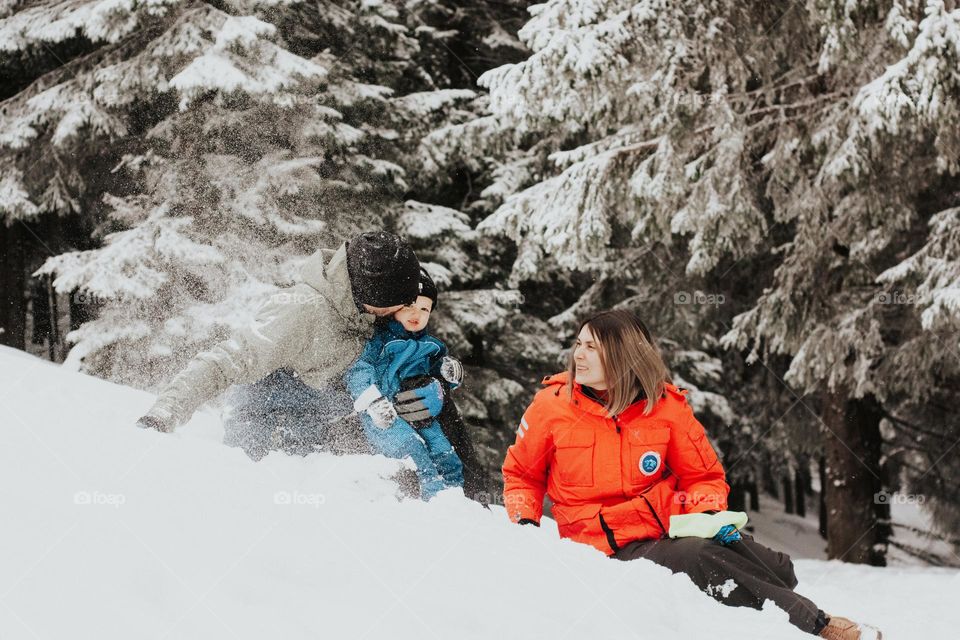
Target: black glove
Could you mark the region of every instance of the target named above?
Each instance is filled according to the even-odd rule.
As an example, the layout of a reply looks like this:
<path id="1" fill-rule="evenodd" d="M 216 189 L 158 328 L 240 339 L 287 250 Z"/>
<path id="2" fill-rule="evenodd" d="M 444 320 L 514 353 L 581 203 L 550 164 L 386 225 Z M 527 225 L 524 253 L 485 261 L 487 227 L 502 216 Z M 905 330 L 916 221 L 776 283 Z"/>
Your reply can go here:
<path id="1" fill-rule="evenodd" d="M 414 426 L 421 426 L 429 423 L 440 414 L 443 408 L 444 400 L 444 391 L 443 386 L 438 380 L 428 377 L 425 384 L 416 388 L 400 392 L 395 397 L 395 407 L 399 416 Z"/>
<path id="2" fill-rule="evenodd" d="M 537 527 L 541 525 L 537 522 L 531 519 L 525 518 L 521 518 L 518 522 L 519 525 L 524 525 L 531 524 Z"/>

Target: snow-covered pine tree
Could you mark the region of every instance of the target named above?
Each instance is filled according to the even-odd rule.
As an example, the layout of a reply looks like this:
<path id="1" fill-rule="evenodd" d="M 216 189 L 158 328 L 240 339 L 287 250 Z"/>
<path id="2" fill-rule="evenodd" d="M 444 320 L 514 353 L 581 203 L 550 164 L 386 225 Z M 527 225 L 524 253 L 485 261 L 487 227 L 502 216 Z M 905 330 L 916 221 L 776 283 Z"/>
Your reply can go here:
<path id="1" fill-rule="evenodd" d="M 277 268 L 269 251 L 249 252 L 250 246 L 278 247 L 277 238 L 260 240 L 269 228 L 296 236 L 309 234 L 312 214 L 277 215 L 276 199 L 293 195 L 268 193 L 283 172 L 297 171 L 295 154 L 286 154 L 279 136 L 286 119 L 305 113 L 290 106 L 309 102 L 309 87 L 331 76 L 330 61 L 300 57 L 274 42 L 278 27 L 254 16 L 256 5 L 217 8 L 206 4 L 187 6 L 176 3 L 121 9 L 92 2 L 26 7 L 0 23 L 6 47 L 23 50 L 51 46 L 63 40 L 85 38 L 93 49 L 43 76 L 7 102 L 4 115 L 4 163 L 28 182 L 22 192 L 53 211 L 78 213 L 93 219 L 107 242 L 102 250 L 63 255 L 46 264 L 45 270 L 57 274 L 57 289 L 103 302 L 100 318 L 80 329 L 72 359 L 91 370 L 123 380 L 142 373 L 141 367 L 170 355 L 180 344 L 209 337 L 212 326 L 203 326 L 202 312 L 192 321 L 158 325 L 176 311 L 221 301 L 224 292 L 217 289 L 217 272 L 233 268 L 255 282 Z M 252 207 L 261 193 L 275 208 L 262 213 Z M 254 170 L 258 161 L 271 166 L 258 175 Z M 308 159 L 299 166 L 303 173 L 311 167 Z M 252 268 L 243 269 L 243 255 Z"/>
<path id="2" fill-rule="evenodd" d="M 956 480 L 960 471 L 960 458 L 956 450 L 960 437 L 956 421 L 957 391 L 960 386 L 960 327 L 957 302 L 960 280 L 960 224 L 955 187 L 952 191 L 941 190 L 939 197 L 921 203 L 919 209 L 927 225 L 924 243 L 899 263 L 881 274 L 879 280 L 887 289 L 877 296 L 883 312 L 899 329 L 896 347 L 884 360 L 884 379 L 895 381 L 884 405 L 882 428 L 890 447 L 886 451 L 894 488 L 922 496 L 938 527 L 934 535 L 952 541 L 956 552 L 960 554 L 960 542 L 956 535 L 960 520 L 957 498 L 960 488 Z M 890 544 L 912 552 L 894 537 Z"/>
<path id="3" fill-rule="evenodd" d="M 471 366 L 471 384 L 464 391 L 468 417 L 492 422 L 521 403 L 502 390 L 517 391 L 484 365 L 483 345 L 495 338 L 498 322 L 515 307 L 516 292 L 503 291 L 497 260 L 478 260 L 482 251 L 457 208 L 470 190 L 470 176 L 461 170 L 427 180 L 414 151 L 422 137 L 443 122 L 459 122 L 475 116 L 475 77 L 492 66 L 520 58 L 522 46 L 513 35 L 523 16 L 523 2 L 461 3 L 429 0 L 420 2 L 259 2 L 188 6 L 175 2 L 148 7 L 119 8 L 95 3 L 7 7 L 0 23 L 9 69 L 29 71 L 4 84 L 4 136 L 0 157 L 6 163 L 3 214 L 51 218 L 40 196 L 96 231 L 90 241 L 48 262 L 40 273 L 53 275 L 60 290 L 97 311 L 96 318 L 72 334 L 71 363 L 98 374 L 139 385 L 163 379 L 193 353 L 246 321 L 268 290 L 293 278 L 298 261 L 319 246 L 334 246 L 345 236 L 364 227 L 392 226 L 409 235 L 444 288 L 465 289 L 446 298 L 437 322 Z M 490 471 L 499 473 L 500 442 L 487 446 Z"/>
<path id="4" fill-rule="evenodd" d="M 59 156 L 46 156 L 44 162 L 11 163 L 11 157 L 21 152 L 17 149 L 9 150 L 6 143 L 16 137 L 16 132 L 6 128 L 11 123 L 4 118 L 15 108 L 16 95 L 33 83 L 50 83 L 64 60 L 73 60 L 90 54 L 93 47 L 83 37 L 73 37 L 74 27 L 88 20 L 91 31 L 102 32 L 118 30 L 108 25 L 113 18 L 105 11 L 90 13 L 90 7 L 76 7 L 78 15 L 67 4 L 55 9 L 6 2 L 0 10 L 0 23 L 15 27 L 0 37 L 0 116 L 3 120 L 0 147 L 6 147 L 0 156 L 0 252 L 4 257 L 3 281 L 0 287 L 0 328 L 0 342 L 22 349 L 25 343 L 27 277 L 45 258 L 67 246 L 66 233 L 89 236 L 89 222 L 70 214 L 82 208 L 88 211 L 91 205 L 79 176 L 67 169 Z M 82 148 L 71 150 L 70 155 L 80 156 L 77 162 L 93 167 L 99 162 L 96 149 Z M 30 47 L 24 44 L 31 34 L 41 39 Z M 70 194 L 63 193 L 66 187 L 73 189 Z M 24 12 L 18 17 L 11 17 L 17 11 Z M 47 302 L 45 290 L 41 299 Z"/>
<path id="5" fill-rule="evenodd" d="M 510 264 L 510 244 L 477 233 L 472 229 L 487 212 L 471 205 L 483 171 L 469 161 L 435 164 L 418 152 L 421 140 L 436 133 L 442 136 L 450 126 L 473 120 L 485 109 L 485 96 L 476 94 L 476 77 L 492 67 L 522 59 L 527 53 L 514 34 L 525 18 L 525 2 L 424 2 L 417 5 L 416 18 L 434 31 L 435 40 L 441 41 L 443 50 L 423 64 L 432 76 L 433 85 L 396 98 L 405 121 L 396 127 L 400 135 L 400 164 L 407 168 L 411 189 L 398 214 L 398 230 L 412 242 L 420 258 L 441 287 L 440 304 L 431 321 L 432 328 L 466 366 L 467 383 L 456 392 L 457 403 L 469 425 L 470 434 L 485 473 L 481 500 L 493 500 L 501 481 L 500 467 L 515 427 L 539 377 L 552 368 L 560 346 L 541 328 L 516 340 L 515 326 L 541 323 L 523 312 L 523 295 L 507 283 Z"/>
<path id="6" fill-rule="evenodd" d="M 489 71 L 480 80 L 490 91 L 490 114 L 430 138 L 430 156 L 445 161 L 479 154 L 500 158 L 484 196 L 500 202 L 479 229 L 508 235 L 518 246 L 512 281 L 549 281 L 567 269 L 591 274 L 596 280 L 560 320 L 620 300 L 654 320 L 658 333 L 694 347 L 724 336 L 724 347 L 745 353 L 772 377 L 787 373 L 780 404 L 820 428 L 827 461 L 829 556 L 879 564 L 884 563 L 886 506 L 874 496 L 884 488 L 880 430 L 882 412 L 897 409 L 905 397 L 954 396 L 956 334 L 948 334 L 949 349 L 938 348 L 944 336 L 921 325 L 904 334 L 901 318 L 920 309 L 895 309 L 882 301 L 887 284 L 877 276 L 926 244 L 930 201 L 955 206 L 957 158 L 957 60 L 960 11 L 939 0 L 792 4 L 712 2 L 553 1 L 537 6 L 519 38 L 534 51 L 528 60 Z M 734 405 L 742 417 L 759 409 L 759 394 L 742 393 Z M 909 356 L 929 386 L 890 370 Z M 723 304 L 699 306 L 674 297 L 680 292 L 697 301 L 723 295 Z M 779 356 L 789 359 L 784 373 L 766 362 Z M 781 423 L 753 425 L 761 436 Z M 918 259 L 912 266 L 930 274 L 932 267 Z M 744 382 L 727 379 L 726 390 Z"/>
<path id="7" fill-rule="evenodd" d="M 399 159 L 398 128 L 414 116 L 397 92 L 411 87 L 434 88 L 434 80 L 419 67 L 417 56 L 441 60 L 445 36 L 396 3 L 229 3 L 225 5 L 159 3 L 122 9 L 93 2 L 25 7 L 0 22 L 6 48 L 21 52 L 79 38 L 89 50 L 32 83 L 4 104 L 4 210 L 22 215 L 41 210 L 78 213 L 93 219 L 104 246 L 51 258 L 41 272 L 56 275 L 55 286 L 100 306 L 98 316 L 71 335 L 70 363 L 115 380 L 143 384 L 165 377 L 187 357 L 249 319 L 267 290 L 294 277 L 299 260 L 320 246 L 335 246 L 342 238 L 364 228 L 394 225 L 394 209 L 408 187 Z"/>
<path id="8" fill-rule="evenodd" d="M 846 84 L 851 89 L 807 135 L 781 136 L 764 158 L 776 182 L 767 189 L 795 230 L 771 284 L 750 311 L 738 317 L 726 339 L 742 348 L 749 336 L 767 344 L 760 349 L 793 355 L 786 380 L 800 388 L 821 391 L 827 454 L 828 553 L 832 556 L 882 563 L 889 505 L 876 496 L 904 469 L 902 454 L 882 465 L 881 420 L 886 413 L 917 417 L 942 437 L 920 445 L 922 473 L 908 473 L 907 491 L 918 491 L 917 480 L 956 466 L 958 455 L 943 447 L 959 437 L 955 425 L 934 407 L 911 414 L 915 404 L 956 398 L 958 336 L 919 322 L 921 315 L 935 314 L 942 301 L 913 300 L 889 285 L 921 264 L 920 277 L 929 277 L 930 263 L 921 256 L 898 264 L 921 244 L 939 246 L 941 258 L 957 259 L 942 234 L 949 211 L 938 213 L 941 208 L 956 206 L 960 85 L 955 78 L 960 40 L 960 11 L 941 2 L 894 3 L 854 12 L 848 7 L 825 12 L 824 41 L 818 60 L 817 73 L 837 91 Z M 900 433 L 889 421 L 887 453 L 896 453 L 917 434 Z M 942 484 L 932 495 L 954 501 L 957 488 Z M 797 154 L 814 158 L 810 164 L 797 163 Z"/>
<path id="9" fill-rule="evenodd" d="M 483 117 L 441 129 L 428 136 L 421 151 L 428 172 L 454 165 L 482 173 L 485 187 L 467 209 L 487 217 L 480 228 L 492 239 L 505 231 L 517 244 L 517 257 L 509 282 L 528 294 L 524 312 L 550 321 L 543 327 L 528 315 L 526 325 L 504 336 L 504 341 L 522 343 L 546 334 L 568 345 L 579 317 L 598 310 L 619 305 L 635 308 L 650 321 L 674 366 L 676 382 L 694 388 L 724 386 L 716 375 L 716 336 L 725 329 L 719 325 L 708 331 L 697 319 L 724 299 L 716 283 L 704 295 L 706 281 L 677 278 L 683 271 L 683 256 L 651 237 L 635 243 L 622 220 L 634 205 L 623 192 L 626 186 L 609 178 L 615 153 L 641 154 L 652 148 L 631 116 L 636 110 L 631 97 L 621 95 L 626 87 L 599 87 L 577 79 L 572 67 L 604 66 L 609 60 L 616 72 L 622 61 L 604 58 L 608 49 L 596 49 L 596 37 L 587 33 L 584 46 L 571 45 L 569 55 L 535 52 L 528 62 L 495 70 L 481 78 L 482 85 L 498 73 L 522 71 L 492 88 L 490 100 L 500 105 Z M 710 421 L 736 425 L 734 429 L 713 434 L 722 449 L 730 449 L 734 440 L 750 440 L 759 425 L 756 413 L 746 418 L 732 410 L 723 393 L 698 393 L 698 411 Z M 547 22 L 533 20 L 519 34 L 535 51 L 555 29 L 550 20 L 577 22 L 576 11 L 593 12 L 597 7 L 571 3 L 563 7 L 542 4 L 533 10 Z M 753 467 L 763 452 L 763 447 L 743 447 L 750 455 L 730 474 L 736 489 L 745 486 L 756 474 Z M 547 364 L 539 363 L 541 374 L 564 367 L 563 359 Z M 542 61 L 543 56 L 558 56 L 564 60 Z"/>

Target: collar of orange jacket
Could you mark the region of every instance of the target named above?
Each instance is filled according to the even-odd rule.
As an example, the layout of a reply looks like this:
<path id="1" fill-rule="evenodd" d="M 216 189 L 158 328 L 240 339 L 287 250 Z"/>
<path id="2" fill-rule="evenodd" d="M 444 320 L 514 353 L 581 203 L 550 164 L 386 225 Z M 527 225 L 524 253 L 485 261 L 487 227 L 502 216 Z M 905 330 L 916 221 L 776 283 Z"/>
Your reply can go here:
<path id="1" fill-rule="evenodd" d="M 573 387 L 573 403 L 588 413 L 609 417 L 605 407 L 600 403 L 584 394 L 581 384 L 574 382 Z M 569 380 L 569 371 L 564 371 L 544 377 L 541 382 L 545 387 L 556 386 L 556 395 L 566 392 L 565 387 Z M 686 390 L 677 387 L 671 383 L 665 382 L 664 386 L 665 390 L 664 397 L 668 391 L 681 396 L 686 394 Z M 646 398 L 633 403 L 624 413 L 633 409 L 641 407 Z"/>

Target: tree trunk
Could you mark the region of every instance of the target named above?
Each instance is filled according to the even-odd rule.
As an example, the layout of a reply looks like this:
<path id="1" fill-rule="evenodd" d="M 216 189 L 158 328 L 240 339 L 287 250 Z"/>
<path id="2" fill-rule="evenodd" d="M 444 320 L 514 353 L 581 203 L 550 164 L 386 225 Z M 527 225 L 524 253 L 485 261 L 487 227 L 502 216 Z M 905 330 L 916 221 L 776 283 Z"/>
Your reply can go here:
<path id="1" fill-rule="evenodd" d="M 813 488 L 811 468 L 812 459 L 811 456 L 803 456 L 803 464 L 801 471 L 804 482 L 803 487 L 804 495 L 808 497 L 812 497 L 814 493 Z"/>
<path id="2" fill-rule="evenodd" d="M 795 513 L 794 502 L 794 495 L 792 479 L 788 468 L 782 475 L 782 480 L 784 504 L 785 513 L 790 514 Z"/>
<path id="3" fill-rule="evenodd" d="M 50 339 L 48 345 L 48 349 L 49 359 L 53 362 L 59 362 L 62 360 L 61 355 L 63 351 L 62 346 L 59 328 L 59 313 L 57 301 L 57 295 L 52 283 L 53 278 L 50 275 L 45 278 L 49 303 L 50 323 Z"/>
<path id="4" fill-rule="evenodd" d="M 753 511 L 760 511 L 759 495 L 758 486 L 756 480 L 752 480 L 748 486 L 749 495 L 750 503 L 750 509 Z"/>
<path id="5" fill-rule="evenodd" d="M 821 490 L 819 496 L 819 532 L 821 537 L 827 541 L 828 534 L 826 497 L 826 487 L 827 483 L 826 476 L 826 463 L 824 455 L 820 455 L 818 459 L 818 472 Z"/>
<path id="6" fill-rule="evenodd" d="M 29 285 L 30 291 L 30 311 L 32 319 L 32 344 L 37 345 L 46 345 L 51 333 L 51 322 L 48 293 L 46 283 L 46 277 L 32 278 Z"/>
<path id="7" fill-rule="evenodd" d="M 795 514 L 801 517 L 806 517 L 805 490 L 807 483 L 805 475 L 810 475 L 805 472 L 805 466 L 806 460 L 801 457 L 801 462 L 795 472 L 794 482 L 795 500 Z"/>
<path id="8" fill-rule="evenodd" d="M 860 399 L 850 398 L 845 389 L 839 389 L 834 393 L 826 392 L 824 411 L 826 467 L 826 481 L 823 488 L 826 498 L 828 533 L 827 558 L 884 567 L 888 532 L 878 522 L 883 501 L 876 499 L 883 488 L 879 462 L 882 442 L 879 427 L 881 415 L 877 401 L 871 396 Z"/>
<path id="9" fill-rule="evenodd" d="M 84 323 L 92 319 L 90 308 L 91 305 L 84 303 L 83 298 L 77 294 L 77 290 L 73 290 L 69 296 L 69 331 L 75 331 Z"/>
<path id="10" fill-rule="evenodd" d="M 745 497 L 745 487 L 740 482 L 731 483 L 730 491 L 728 495 L 728 509 L 732 511 L 744 511 L 746 506 Z"/>
<path id="11" fill-rule="evenodd" d="M 779 499 L 779 490 L 777 481 L 774 473 L 769 464 L 763 465 L 763 472 L 762 476 L 764 491 L 769 495 L 775 499 Z"/>
<path id="12" fill-rule="evenodd" d="M 0 344 L 22 350 L 26 349 L 26 289 L 24 236 L 22 226 L 16 223 L 9 227 L 0 219 L 0 255 L 4 256 L 2 267 L 0 267 Z"/>

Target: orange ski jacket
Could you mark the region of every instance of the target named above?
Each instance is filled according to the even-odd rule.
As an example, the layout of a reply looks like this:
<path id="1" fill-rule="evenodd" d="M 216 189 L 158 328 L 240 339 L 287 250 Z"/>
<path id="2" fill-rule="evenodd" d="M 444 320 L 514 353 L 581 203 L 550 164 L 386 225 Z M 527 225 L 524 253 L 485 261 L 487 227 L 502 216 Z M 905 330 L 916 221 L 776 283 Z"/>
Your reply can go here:
<path id="1" fill-rule="evenodd" d="M 686 391 L 668 383 L 650 415 L 642 414 L 647 399 L 637 401 L 619 415 L 610 417 L 602 405 L 584 394 L 579 384 L 575 384 L 572 399 L 566 389 L 567 372 L 543 378 L 544 389 L 539 391 L 521 419 L 515 442 L 508 450 L 503 466 L 505 507 L 512 522 L 528 519 L 540 523 L 545 493 L 554 501 L 552 512 L 561 536 L 592 545 L 610 556 L 631 541 L 666 537 L 671 515 L 726 509 L 729 489 L 721 463 L 686 400 Z"/>

